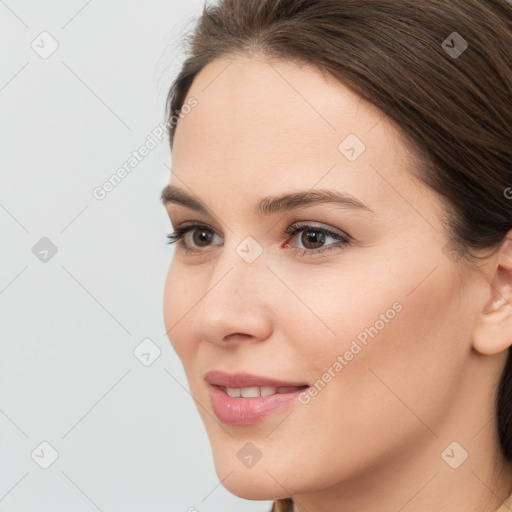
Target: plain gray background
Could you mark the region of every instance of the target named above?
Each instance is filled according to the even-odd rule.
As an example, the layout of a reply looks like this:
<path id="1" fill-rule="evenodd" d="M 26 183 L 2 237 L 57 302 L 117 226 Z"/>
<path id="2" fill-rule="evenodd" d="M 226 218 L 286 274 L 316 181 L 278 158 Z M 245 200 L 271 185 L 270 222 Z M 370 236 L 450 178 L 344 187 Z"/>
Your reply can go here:
<path id="1" fill-rule="evenodd" d="M 162 312 L 164 280 L 173 253 L 165 237 L 172 227 L 158 196 L 169 179 L 171 155 L 165 138 L 101 201 L 91 193 L 121 167 L 164 119 L 165 96 L 183 58 L 180 41 L 202 10 L 203 0 L 117 0 L 27 1 L 1 0 L 0 5 L 0 48 L 1 161 L 0 216 L 2 239 L 0 283 L 0 512 L 181 512 L 268 511 L 272 502 L 245 501 L 232 495 L 218 482 L 205 429 L 191 397 L 181 364 L 166 335 Z M 133 352 L 147 338 L 140 350 L 147 367 Z"/>

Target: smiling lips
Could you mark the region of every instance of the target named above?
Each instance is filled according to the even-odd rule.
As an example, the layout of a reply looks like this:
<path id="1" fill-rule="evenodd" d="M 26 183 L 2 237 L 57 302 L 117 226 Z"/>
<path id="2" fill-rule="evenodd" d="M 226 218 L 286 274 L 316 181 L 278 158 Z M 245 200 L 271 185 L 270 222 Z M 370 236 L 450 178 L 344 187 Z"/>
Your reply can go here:
<path id="1" fill-rule="evenodd" d="M 244 373 L 240 373 L 231 375 L 221 371 L 213 370 L 205 374 L 205 379 L 208 384 L 214 412 L 221 421 L 227 424 L 240 426 L 258 423 L 272 413 L 289 405 L 295 401 L 303 390 L 309 386 L 305 383 L 288 382 Z"/>

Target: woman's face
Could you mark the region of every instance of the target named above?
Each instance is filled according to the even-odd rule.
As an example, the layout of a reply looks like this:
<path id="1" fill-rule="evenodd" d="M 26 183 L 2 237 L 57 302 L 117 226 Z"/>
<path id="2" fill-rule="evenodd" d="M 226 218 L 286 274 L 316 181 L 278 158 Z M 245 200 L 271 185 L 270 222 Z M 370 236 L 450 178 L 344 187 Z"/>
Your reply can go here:
<path id="1" fill-rule="evenodd" d="M 347 88 L 306 65 L 241 57 L 215 60 L 200 72 L 187 95 L 198 103 L 180 120 L 174 143 L 171 185 L 204 206 L 204 212 L 169 195 L 166 206 L 174 228 L 184 224 L 200 224 L 176 244 L 165 287 L 164 315 L 169 337 L 182 363 L 211 443 L 217 473 L 226 489 L 246 499 L 268 499 L 326 488 L 341 482 L 354 482 L 364 472 L 365 478 L 417 457 L 451 471 L 439 455 L 452 440 L 453 431 L 445 428 L 452 408 L 466 388 L 472 324 L 468 316 L 478 291 L 473 280 L 461 283 L 460 265 L 452 256 L 441 226 L 441 201 L 438 195 L 415 179 L 410 172 L 413 164 L 398 134 L 380 113 Z M 310 387 L 304 391 L 286 394 L 289 399 L 271 412 L 275 398 L 230 397 L 217 387 L 214 402 L 205 375 L 214 369 L 230 374 L 244 373 Z M 319 200 L 319 191 L 349 196 L 352 200 Z M 274 203 L 274 197 L 302 193 L 302 199 Z"/>

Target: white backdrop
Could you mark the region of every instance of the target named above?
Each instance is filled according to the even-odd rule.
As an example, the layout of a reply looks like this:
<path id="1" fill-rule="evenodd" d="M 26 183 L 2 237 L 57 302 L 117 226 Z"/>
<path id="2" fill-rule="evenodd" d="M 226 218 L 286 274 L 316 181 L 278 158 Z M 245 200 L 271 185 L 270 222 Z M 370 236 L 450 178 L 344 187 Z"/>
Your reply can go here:
<path id="1" fill-rule="evenodd" d="M 0 281 L 0 512 L 209 512 L 268 512 L 271 502 L 251 502 L 237 498 L 224 489 L 217 478 L 206 433 L 191 397 L 182 367 L 165 334 L 162 311 L 164 279 L 173 253 L 164 236 L 172 229 L 158 195 L 169 179 L 170 154 L 166 138 L 158 142 L 158 125 L 163 122 L 166 92 L 183 58 L 180 41 L 202 10 L 203 0 L 116 0 L 28 1 L 0 0 L 0 106 L 1 153 L 0 222 L 2 233 Z M 115 188 L 98 190 L 123 164 L 128 170 Z M 135 165 L 130 157 L 144 145 L 150 149 Z"/>

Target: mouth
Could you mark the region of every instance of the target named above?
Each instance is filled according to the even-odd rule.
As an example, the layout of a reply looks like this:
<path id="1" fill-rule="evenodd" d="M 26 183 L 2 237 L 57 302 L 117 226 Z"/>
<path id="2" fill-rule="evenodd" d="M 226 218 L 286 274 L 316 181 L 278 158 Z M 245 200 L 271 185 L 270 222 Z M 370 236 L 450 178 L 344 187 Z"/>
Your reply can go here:
<path id="1" fill-rule="evenodd" d="M 279 386 L 281 387 L 267 386 L 231 387 L 223 386 L 217 386 L 218 388 L 232 398 L 250 398 L 265 397 L 280 394 L 287 394 L 300 391 L 309 387 L 306 384 L 301 386 Z"/>
<path id="2" fill-rule="evenodd" d="M 249 426 L 261 422 L 274 413 L 297 404 L 300 394 L 309 387 L 308 383 L 288 381 L 244 373 L 230 374 L 217 370 L 213 370 L 206 373 L 205 377 L 210 394 L 212 407 L 215 414 L 220 421 L 228 425 L 239 426 Z"/>
<path id="3" fill-rule="evenodd" d="M 284 409 L 289 408 L 299 403 L 299 395 L 306 389 L 310 387 L 306 384 L 296 384 L 243 374 L 233 375 L 214 373 L 209 373 L 206 377 L 213 410 L 218 419 L 225 424 L 235 426 L 247 426 L 254 425 L 263 421 L 270 416 Z"/>

